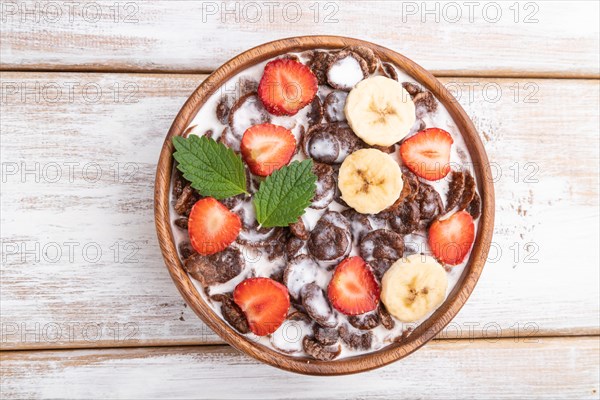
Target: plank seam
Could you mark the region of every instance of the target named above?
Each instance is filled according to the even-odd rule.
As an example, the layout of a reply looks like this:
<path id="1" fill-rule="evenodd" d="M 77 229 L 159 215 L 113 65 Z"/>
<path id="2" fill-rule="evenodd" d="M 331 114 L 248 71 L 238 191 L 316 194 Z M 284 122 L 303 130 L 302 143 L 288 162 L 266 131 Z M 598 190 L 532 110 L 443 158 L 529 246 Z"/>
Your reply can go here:
<path id="1" fill-rule="evenodd" d="M 11 349 L 7 350 L 0 348 L 0 354 L 5 353 L 24 352 L 58 351 L 83 350 L 95 350 L 139 349 L 158 348 L 177 348 L 200 347 L 204 348 L 211 347 L 232 347 L 226 343 L 209 343 L 205 344 L 199 343 L 182 343 L 180 344 L 169 344 L 135 345 L 113 346 L 88 347 L 84 346 L 64 347 L 23 348 L 19 349 Z M 525 338 L 511 337 L 503 337 L 485 338 L 481 337 L 469 338 L 460 338 L 444 339 L 434 338 L 433 341 L 443 343 L 487 342 L 492 343 L 496 343 L 500 341 L 514 341 L 516 338 L 519 342 L 525 339 L 570 339 L 575 340 L 589 338 L 598 338 L 600 342 L 600 332 L 596 334 L 590 334 L 586 333 L 582 334 L 566 335 L 550 335 L 530 336 Z M 530 343 L 535 345 L 535 342 Z"/>

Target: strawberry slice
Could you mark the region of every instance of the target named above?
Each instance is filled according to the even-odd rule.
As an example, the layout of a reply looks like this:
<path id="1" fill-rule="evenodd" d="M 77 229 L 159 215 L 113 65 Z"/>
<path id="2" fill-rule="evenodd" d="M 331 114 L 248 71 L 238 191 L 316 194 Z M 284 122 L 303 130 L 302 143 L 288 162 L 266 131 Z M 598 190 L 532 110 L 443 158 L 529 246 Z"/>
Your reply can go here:
<path id="1" fill-rule="evenodd" d="M 268 112 L 277 115 L 294 115 L 301 109 L 312 102 L 318 90 L 318 84 L 317 79 L 312 71 L 305 65 L 297 61 L 290 59 L 283 58 L 271 61 L 265 66 L 263 75 L 258 87 L 258 95 Z"/>
<path id="2" fill-rule="evenodd" d="M 441 263 L 449 265 L 456 265 L 462 262 L 468 253 L 473 243 L 475 234 L 474 224 L 472 216 L 467 211 L 459 211 L 448 218 L 443 220 L 437 220 L 432 223 L 429 229 L 429 245 L 434 255 Z"/>
<path id="3" fill-rule="evenodd" d="M 296 146 L 296 141 L 294 135 L 286 128 L 268 123 L 255 125 L 247 129 L 244 133 L 241 143 L 241 150 L 243 158 L 248 165 L 252 173 L 261 176 L 267 176 L 288 163 L 294 154 Z"/>
<path id="4" fill-rule="evenodd" d="M 380 293 L 380 288 L 370 268 L 362 258 L 358 256 L 354 256 L 343 260 L 336 268 L 328 287 L 328 297 L 333 307 L 339 311 L 346 315 L 359 315 L 374 310 L 378 305 Z"/>
<path id="5" fill-rule="evenodd" d="M 233 295 L 234 301 L 244 313 L 248 322 L 251 331 L 259 336 L 263 336 L 273 333 L 285 321 L 290 305 L 290 301 L 288 292 L 285 286 L 271 279 L 262 277 L 256 277 L 247 279 L 238 284 L 234 290 Z"/>
<path id="6" fill-rule="evenodd" d="M 429 128 L 419 132 L 402 143 L 400 147 L 400 155 L 404 164 L 414 173 L 422 178 L 433 181 L 444 178 L 450 172 L 450 152 L 453 139 L 449 133 L 439 128 Z"/>
<path id="7" fill-rule="evenodd" d="M 211 197 L 206 197 L 196 202 L 192 208 L 188 221 L 188 230 L 191 244 L 195 251 L 203 255 L 208 255 L 216 253 L 223 250 L 227 247 L 235 240 L 239 233 L 241 228 L 241 221 L 238 215 L 228 210 L 225 206 L 215 199 Z"/>

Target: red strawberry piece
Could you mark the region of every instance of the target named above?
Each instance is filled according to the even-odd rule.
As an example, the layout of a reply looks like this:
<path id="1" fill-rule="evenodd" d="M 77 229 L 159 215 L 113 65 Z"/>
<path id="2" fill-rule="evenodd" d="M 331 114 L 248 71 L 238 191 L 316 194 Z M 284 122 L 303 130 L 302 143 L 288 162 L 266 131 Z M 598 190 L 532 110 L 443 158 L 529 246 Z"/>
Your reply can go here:
<path id="1" fill-rule="evenodd" d="M 400 147 L 400 155 L 404 164 L 414 173 L 422 178 L 433 181 L 444 178 L 450 172 L 450 153 L 453 140 L 449 133 L 439 128 L 429 128 L 421 131 L 404 141 Z"/>
<path id="2" fill-rule="evenodd" d="M 429 245 L 434 255 L 441 263 L 449 265 L 456 265 L 462 262 L 468 253 L 474 241 L 475 231 L 473 219 L 471 215 L 465 211 L 459 211 L 448 218 L 443 220 L 437 220 L 432 223 L 429 229 Z"/>
<path id="3" fill-rule="evenodd" d="M 234 301 L 244 313 L 248 322 L 251 331 L 258 336 L 264 336 L 275 332 L 280 325 L 285 321 L 290 305 L 289 295 L 286 287 L 278 282 L 269 278 L 259 277 L 246 279 L 237 285 L 233 293 L 233 297 Z"/>
<path id="4" fill-rule="evenodd" d="M 217 200 L 211 197 L 206 197 L 196 202 L 192 208 L 188 221 L 188 230 L 192 247 L 200 254 L 205 255 L 213 254 L 222 251 L 232 243 L 237 237 L 241 228 L 241 221 L 239 216 L 229 210 Z"/>
<path id="5" fill-rule="evenodd" d="M 296 146 L 296 140 L 292 133 L 284 127 L 267 123 L 255 125 L 247 129 L 242 137 L 241 148 L 242 156 L 253 174 L 261 176 L 267 176 L 288 163 L 294 154 Z"/>
<path id="6" fill-rule="evenodd" d="M 380 293 L 380 288 L 368 264 L 360 256 L 354 256 L 343 260 L 336 268 L 328 287 L 328 297 L 333 307 L 339 311 L 346 315 L 359 315 L 376 309 L 378 305 Z"/>
<path id="7" fill-rule="evenodd" d="M 291 59 L 282 58 L 271 61 L 266 64 L 263 75 L 258 87 L 258 95 L 268 112 L 277 115 L 294 115 L 301 109 L 312 102 L 318 90 L 318 83 L 317 79 L 310 68 L 299 62 Z"/>

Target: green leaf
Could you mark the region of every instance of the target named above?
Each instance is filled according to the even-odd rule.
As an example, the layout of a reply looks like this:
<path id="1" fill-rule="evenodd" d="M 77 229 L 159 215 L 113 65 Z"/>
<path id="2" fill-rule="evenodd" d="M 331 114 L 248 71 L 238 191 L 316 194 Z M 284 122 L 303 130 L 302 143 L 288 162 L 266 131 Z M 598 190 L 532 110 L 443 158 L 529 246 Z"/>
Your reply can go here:
<path id="1" fill-rule="evenodd" d="M 210 196 L 220 200 L 243 193 L 247 193 L 246 184 L 246 176 L 242 160 L 235 152 L 222 144 L 206 137 L 199 137 L 194 134 L 186 138 L 179 136 L 173 137 L 173 143 L 176 150 L 173 156 L 179 163 L 177 167 L 183 174 L 184 178 L 190 182 L 192 187 L 204 196 Z"/>
<path id="2" fill-rule="evenodd" d="M 310 158 L 301 162 L 295 161 L 275 171 L 262 182 L 258 191 L 255 195 L 253 201 L 255 206 L 257 219 L 260 225 L 264 227 L 287 226 L 291 223 L 296 222 L 310 204 L 315 194 L 317 177 L 312 171 L 313 163 Z"/>

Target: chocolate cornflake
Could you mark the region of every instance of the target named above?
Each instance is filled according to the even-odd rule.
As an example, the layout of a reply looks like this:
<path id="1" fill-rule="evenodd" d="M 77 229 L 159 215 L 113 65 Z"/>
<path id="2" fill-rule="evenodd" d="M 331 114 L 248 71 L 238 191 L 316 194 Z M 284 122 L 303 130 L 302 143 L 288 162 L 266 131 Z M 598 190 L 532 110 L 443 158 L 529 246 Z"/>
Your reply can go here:
<path id="1" fill-rule="evenodd" d="M 284 280 L 284 276 L 285 268 L 283 267 L 281 267 L 279 268 L 270 274 L 269 278 L 283 284 Z"/>
<path id="2" fill-rule="evenodd" d="M 266 252 L 268 261 L 272 262 L 278 259 L 282 259 L 287 257 L 285 252 L 287 240 L 287 236 L 286 232 L 282 229 L 274 239 L 270 241 L 268 245 L 264 247 L 264 251 Z"/>
<path id="3" fill-rule="evenodd" d="M 377 229 L 379 230 L 372 231 L 364 235 L 360 242 L 360 253 L 362 258 L 367 261 L 375 259 L 389 259 L 396 260 L 403 257 L 404 243 L 402 235 L 387 229 Z"/>
<path id="4" fill-rule="evenodd" d="M 246 197 L 246 194 L 241 194 L 239 195 L 234 196 L 224 199 L 222 199 L 221 202 L 224 206 L 230 210 L 234 209 L 242 203 Z"/>
<path id="5" fill-rule="evenodd" d="M 386 259 L 374 259 L 368 262 L 369 266 L 370 265 L 373 272 L 376 277 L 381 281 L 384 275 L 394 262 L 396 260 Z"/>
<path id="6" fill-rule="evenodd" d="M 341 149 L 340 148 L 340 144 L 335 136 L 335 132 L 329 130 L 328 125 L 320 124 L 312 127 L 307 131 L 303 137 L 302 149 L 305 155 L 317 162 L 329 164 L 335 163 L 339 158 Z"/>
<path id="7" fill-rule="evenodd" d="M 374 52 L 374 51 L 367 47 L 361 46 L 351 46 L 346 49 L 356 54 L 364 59 L 367 65 L 367 72 L 372 75 L 377 69 L 379 65 L 379 58 Z"/>
<path id="8" fill-rule="evenodd" d="M 341 345 L 325 346 L 316 341 L 313 337 L 305 336 L 303 340 L 303 348 L 306 353 L 314 358 L 318 360 L 325 361 L 330 361 L 336 358 L 340 354 L 341 350 Z"/>
<path id="9" fill-rule="evenodd" d="M 246 129 L 251 126 L 269 122 L 271 118 L 269 113 L 265 109 L 256 92 L 251 92 L 242 96 L 232 107 L 228 119 L 228 123 L 234 138 L 240 141 Z M 249 107 L 251 112 L 247 112 Z"/>
<path id="10" fill-rule="evenodd" d="M 368 350 L 371 349 L 373 335 L 371 331 L 368 331 L 364 333 L 352 332 L 346 325 L 342 325 L 338 328 L 338 332 L 343 342 L 351 348 L 354 349 Z"/>
<path id="11" fill-rule="evenodd" d="M 420 211 L 420 215 L 421 221 L 429 221 L 433 219 L 440 214 L 443 210 L 443 204 L 441 198 L 439 194 L 432 186 L 425 183 L 421 182 L 419 187 L 419 191 L 416 197 L 416 201 L 419 203 Z"/>
<path id="12" fill-rule="evenodd" d="M 403 186 L 402 190 L 398 199 L 389 207 L 377 215 L 383 218 L 390 218 L 400 213 L 402 208 L 406 202 L 413 202 L 418 194 L 419 184 L 420 184 L 418 178 L 410 171 L 407 170 L 402 173 Z"/>
<path id="13" fill-rule="evenodd" d="M 352 208 L 348 208 L 342 212 L 342 215 L 347 218 L 350 222 L 351 227 L 353 236 L 355 240 L 360 241 L 362 237 L 373 229 L 372 225 L 367 215 L 359 213 Z"/>
<path id="14" fill-rule="evenodd" d="M 359 55 L 357 53 L 345 50 L 342 50 L 335 55 L 330 61 L 327 71 L 327 81 L 330 86 L 337 90 L 350 91 L 353 86 L 348 86 L 338 82 L 336 82 L 330 74 L 330 70 L 336 63 L 341 61 L 351 56 L 357 63 L 362 72 L 363 76 L 361 80 L 369 76 L 369 67 L 366 61 Z"/>
<path id="15" fill-rule="evenodd" d="M 322 103 L 318 96 L 315 96 L 313 100 L 309 106 L 309 109 L 307 115 L 307 119 L 308 127 L 321 123 L 324 114 L 323 107 Z"/>
<path id="16" fill-rule="evenodd" d="M 181 255 L 181 259 L 185 261 L 190 256 L 195 253 L 195 250 L 194 250 L 189 242 L 181 242 L 178 247 L 180 255 Z"/>
<path id="17" fill-rule="evenodd" d="M 395 338 L 394 341 L 395 342 L 399 343 L 404 342 L 414 329 L 411 327 L 407 327 L 409 328 L 404 329 L 401 335 Z"/>
<path id="18" fill-rule="evenodd" d="M 235 102 L 234 96 L 228 94 L 224 94 L 220 99 L 217 104 L 216 109 L 216 115 L 218 120 L 224 125 L 228 124 L 230 112 Z"/>
<path id="19" fill-rule="evenodd" d="M 377 311 L 373 311 L 364 314 L 355 316 L 350 316 L 347 321 L 354 327 L 361 330 L 369 330 L 374 328 L 380 325 L 380 320 L 379 315 Z"/>
<path id="20" fill-rule="evenodd" d="M 436 111 L 438 106 L 438 102 L 430 91 L 424 91 L 414 96 L 413 100 L 415 104 L 417 117 L 421 118 L 426 113 L 432 113 Z"/>
<path id="21" fill-rule="evenodd" d="M 305 254 L 301 254 L 290 259 L 286 265 L 283 280 L 284 284 L 288 289 L 291 300 L 298 304 L 302 304 L 301 297 L 301 292 L 304 286 L 315 281 L 317 276 L 317 272 L 320 268 L 316 261 L 312 256 Z"/>
<path id="22" fill-rule="evenodd" d="M 239 250 L 229 247 L 222 251 L 211 255 L 206 256 L 196 253 L 187 258 L 184 262 L 184 268 L 192 277 L 201 283 L 204 287 L 219 283 L 225 283 L 240 274 L 244 266 L 244 259 Z"/>
<path id="23" fill-rule="evenodd" d="M 323 110 L 324 116 L 327 121 L 331 123 L 336 122 L 346 122 L 346 117 L 344 111 L 344 109 L 348 92 L 342 91 L 334 90 L 327 95 L 323 103 Z"/>
<path id="24" fill-rule="evenodd" d="M 174 221 L 174 224 L 180 228 L 186 230 L 188 229 L 188 218 L 186 217 L 180 217 Z"/>
<path id="25" fill-rule="evenodd" d="M 350 154 L 359 149 L 366 147 L 365 143 L 357 137 L 347 124 L 341 123 L 329 123 L 327 124 L 320 124 L 312 126 L 306 133 L 303 139 L 302 146 L 304 154 L 315 161 L 328 164 L 340 164 Z"/>
<path id="26" fill-rule="evenodd" d="M 176 199 L 180 197 L 186 184 L 186 182 L 184 178 L 183 179 L 183 174 L 180 170 L 176 168 L 173 177 L 173 186 L 172 190 L 173 198 Z"/>
<path id="27" fill-rule="evenodd" d="M 463 193 L 465 186 L 465 177 L 463 171 L 452 171 L 450 174 L 450 178 L 447 196 L 446 212 L 451 210 L 458 205 L 462 198 Z"/>
<path id="28" fill-rule="evenodd" d="M 209 293 L 209 298 L 213 301 L 218 302 L 222 302 L 227 298 L 232 296 L 232 293 L 217 293 L 210 295 Z"/>
<path id="29" fill-rule="evenodd" d="M 321 217 L 312 231 L 307 244 L 309 252 L 318 260 L 327 261 L 334 260 L 346 255 L 351 248 L 352 238 L 352 234 L 349 221 L 340 213 L 333 211 L 328 211 Z"/>
<path id="30" fill-rule="evenodd" d="M 336 189 L 336 182 L 333 168 L 327 164 L 314 162 L 312 171 L 317 177 L 315 194 L 312 200 L 311 207 L 317 209 L 324 209 L 333 201 Z"/>
<path id="31" fill-rule="evenodd" d="M 297 310 L 292 312 L 287 316 L 288 321 L 289 320 L 294 321 L 303 322 L 310 325 L 314 322 L 311 319 L 306 313 Z"/>
<path id="32" fill-rule="evenodd" d="M 243 312 L 237 304 L 233 300 L 232 296 L 226 296 L 222 298 L 221 310 L 222 314 L 225 320 L 235 329 L 240 333 L 245 334 L 250 332 L 248 322 Z"/>
<path id="33" fill-rule="evenodd" d="M 216 141 L 221 144 L 233 150 L 234 152 L 239 153 L 240 149 L 241 139 L 235 137 L 229 127 L 225 127 L 220 135 Z"/>
<path id="34" fill-rule="evenodd" d="M 338 185 L 336 185 L 336 189 L 334 197 L 334 201 L 336 201 L 336 202 L 344 207 L 349 207 L 349 205 L 343 200 L 341 196 L 341 192 L 339 189 Z M 337 177 L 337 174 L 336 175 Z"/>
<path id="35" fill-rule="evenodd" d="M 459 210 L 463 210 L 467 208 L 473 199 L 475 195 L 476 191 L 476 184 L 474 178 L 468 170 L 464 174 L 464 190 L 462 194 L 461 200 L 458 207 Z"/>
<path id="36" fill-rule="evenodd" d="M 315 325 L 313 329 L 314 335 L 315 340 L 321 344 L 327 346 L 333 345 L 337 343 L 339 339 L 339 335 L 337 329 L 333 328 L 327 328 L 319 325 Z"/>
<path id="37" fill-rule="evenodd" d="M 312 56 L 307 65 L 315 75 L 320 85 L 324 85 L 328 84 L 327 79 L 327 70 L 330 64 L 331 59 L 333 58 L 333 54 L 329 52 L 317 50 L 313 52 Z"/>
<path id="38" fill-rule="evenodd" d="M 292 258 L 297 255 L 299 254 L 299 253 L 304 247 L 306 245 L 306 241 L 298 238 L 296 236 L 290 235 L 291 236 L 287 238 L 287 241 L 285 247 L 288 258 Z"/>
<path id="39" fill-rule="evenodd" d="M 237 88 L 239 92 L 239 96 L 237 97 L 242 97 L 248 94 L 248 93 L 257 92 L 259 84 L 259 82 L 252 78 L 248 77 L 241 77 L 237 85 Z"/>
<path id="40" fill-rule="evenodd" d="M 403 185 L 403 189 L 400 197 L 409 201 L 414 201 L 417 195 L 419 189 L 420 183 L 416 175 L 410 171 L 406 170 L 402 172 Z"/>
<path id="41" fill-rule="evenodd" d="M 414 83 L 408 82 L 403 82 L 402 85 L 404 89 L 408 92 L 410 96 L 414 99 L 415 96 L 423 92 L 423 89 L 418 85 Z"/>
<path id="42" fill-rule="evenodd" d="M 380 301 L 380 303 L 377 310 L 381 324 L 388 330 L 392 330 L 395 326 L 395 322 L 383 304 Z"/>
<path id="43" fill-rule="evenodd" d="M 395 232 L 405 235 L 413 232 L 418 229 L 421 216 L 419 204 L 415 201 L 406 201 L 399 207 L 398 207 L 394 213 L 388 217 L 389 224 Z"/>
<path id="44" fill-rule="evenodd" d="M 302 299 L 302 304 L 307 313 L 315 322 L 321 326 L 331 328 L 336 326 L 337 322 L 332 309 L 322 288 L 313 282 L 303 286 L 300 292 L 300 296 Z"/>
<path id="45" fill-rule="evenodd" d="M 477 219 L 481 214 L 481 197 L 475 192 L 472 200 L 469 205 L 467 211 L 472 215 L 473 219 Z"/>
<path id="46" fill-rule="evenodd" d="M 391 63 L 383 62 L 381 65 L 381 71 L 383 75 L 391 79 L 398 81 L 398 75 L 396 70 Z"/>
<path id="47" fill-rule="evenodd" d="M 301 216 L 299 218 L 296 222 L 289 225 L 290 231 L 293 235 L 302 240 L 308 240 L 310 233 L 307 229 Z"/>
<path id="48" fill-rule="evenodd" d="M 191 210 L 194 205 L 201 197 L 191 186 L 189 183 L 183 189 L 180 196 L 177 199 L 174 206 L 175 211 L 180 215 L 185 216 L 189 216 Z"/>

